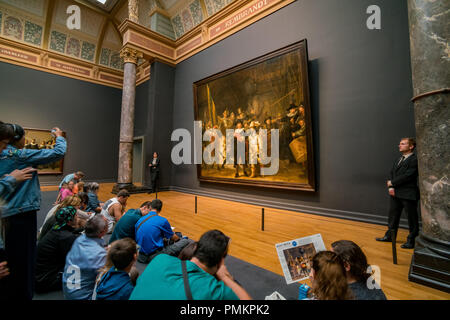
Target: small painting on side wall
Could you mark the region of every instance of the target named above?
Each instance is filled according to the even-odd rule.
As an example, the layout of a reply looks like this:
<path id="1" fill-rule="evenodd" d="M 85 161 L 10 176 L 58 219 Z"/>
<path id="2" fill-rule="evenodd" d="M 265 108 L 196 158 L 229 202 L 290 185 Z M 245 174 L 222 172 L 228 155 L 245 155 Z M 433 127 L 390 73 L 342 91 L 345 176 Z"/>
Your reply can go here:
<path id="1" fill-rule="evenodd" d="M 53 149 L 55 145 L 56 139 L 51 133 L 51 130 L 41 129 L 24 128 L 25 132 L 25 149 L 33 149 L 37 150 L 48 149 Z M 37 166 L 38 174 L 42 175 L 61 174 L 63 173 L 63 165 L 64 159 L 62 159 L 51 163 Z M 66 137 L 65 132 L 63 132 L 63 136 Z"/>

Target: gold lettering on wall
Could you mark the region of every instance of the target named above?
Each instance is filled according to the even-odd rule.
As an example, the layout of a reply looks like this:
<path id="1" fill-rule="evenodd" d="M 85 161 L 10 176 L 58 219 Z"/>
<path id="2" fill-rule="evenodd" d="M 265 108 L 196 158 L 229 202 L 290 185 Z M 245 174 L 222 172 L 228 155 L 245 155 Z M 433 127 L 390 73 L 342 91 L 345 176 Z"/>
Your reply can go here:
<path id="1" fill-rule="evenodd" d="M 279 2 L 279 0 L 258 0 L 251 3 L 251 4 L 229 18 L 212 27 L 210 31 L 210 37 L 212 38 L 217 36 L 238 24 L 254 16 L 275 3 Z"/>

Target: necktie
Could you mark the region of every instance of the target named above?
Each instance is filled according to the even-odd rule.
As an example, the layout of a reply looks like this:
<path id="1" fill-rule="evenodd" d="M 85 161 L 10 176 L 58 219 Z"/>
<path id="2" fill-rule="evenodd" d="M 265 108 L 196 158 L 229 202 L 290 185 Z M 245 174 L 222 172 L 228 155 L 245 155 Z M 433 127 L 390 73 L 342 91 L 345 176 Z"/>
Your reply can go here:
<path id="1" fill-rule="evenodd" d="M 405 157 L 406 156 L 402 156 L 400 160 L 397 165 L 397 166 L 401 166 L 399 165 L 404 161 Z"/>

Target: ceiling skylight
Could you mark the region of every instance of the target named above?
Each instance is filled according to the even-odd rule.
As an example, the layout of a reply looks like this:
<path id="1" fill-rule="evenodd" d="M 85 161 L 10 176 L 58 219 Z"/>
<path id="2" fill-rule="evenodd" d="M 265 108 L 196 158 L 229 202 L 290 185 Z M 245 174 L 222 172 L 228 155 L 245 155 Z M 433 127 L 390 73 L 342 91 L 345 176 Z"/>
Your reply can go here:
<path id="1" fill-rule="evenodd" d="M 115 6 L 115 5 L 119 3 L 119 0 L 76 0 L 74 1 L 81 2 L 88 2 L 103 10 L 107 12 L 110 12 Z"/>

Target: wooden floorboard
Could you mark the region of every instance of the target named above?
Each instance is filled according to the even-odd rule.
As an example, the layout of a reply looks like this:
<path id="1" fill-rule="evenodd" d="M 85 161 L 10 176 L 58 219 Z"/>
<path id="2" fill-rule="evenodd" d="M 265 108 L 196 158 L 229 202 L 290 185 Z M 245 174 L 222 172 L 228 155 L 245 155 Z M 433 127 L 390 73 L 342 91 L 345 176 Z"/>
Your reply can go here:
<path id="1" fill-rule="evenodd" d="M 283 276 L 283 274 L 274 244 L 319 233 L 322 235 L 326 248 L 330 248 L 332 242 L 344 239 L 353 241 L 361 247 L 366 255 L 370 264 L 379 266 L 381 271 L 381 286 L 388 299 L 402 300 L 407 299 L 450 299 L 450 294 L 408 281 L 408 273 L 413 251 L 399 248 L 401 244 L 406 241 L 408 230 L 400 229 L 398 233 L 398 242 L 397 246 L 398 264 L 394 265 L 392 261 L 392 254 L 391 243 L 377 243 L 374 239 L 384 234 L 386 227 L 378 225 L 276 209 L 265 208 L 265 230 L 261 232 L 261 207 L 201 196 L 198 196 L 198 213 L 195 214 L 195 195 L 171 191 L 157 193 L 159 197 L 163 202 L 162 216 L 166 217 L 176 229 L 196 241 L 205 232 L 212 229 L 218 229 L 232 238 L 229 254 L 242 260 Z M 154 199 L 156 195 L 136 194 L 130 197 L 127 204 L 127 208 L 136 208 L 145 201 Z M 111 191 L 114 184 L 101 184 L 99 192 L 100 201 L 105 201 L 114 196 Z M 57 187 L 41 187 L 44 191 L 57 190 Z"/>

